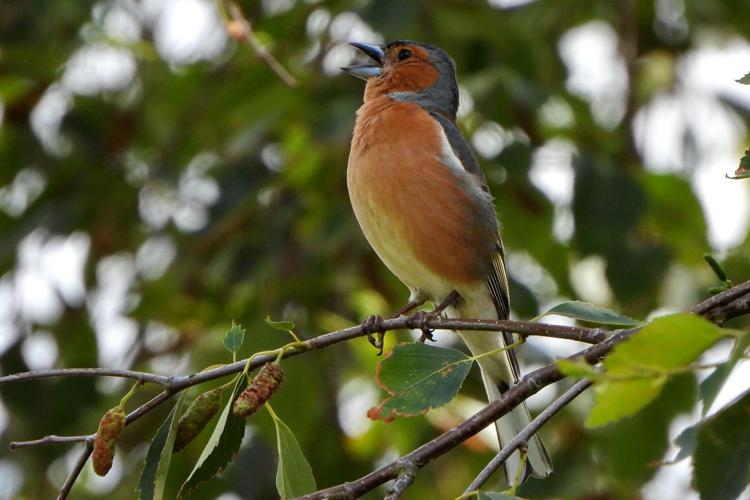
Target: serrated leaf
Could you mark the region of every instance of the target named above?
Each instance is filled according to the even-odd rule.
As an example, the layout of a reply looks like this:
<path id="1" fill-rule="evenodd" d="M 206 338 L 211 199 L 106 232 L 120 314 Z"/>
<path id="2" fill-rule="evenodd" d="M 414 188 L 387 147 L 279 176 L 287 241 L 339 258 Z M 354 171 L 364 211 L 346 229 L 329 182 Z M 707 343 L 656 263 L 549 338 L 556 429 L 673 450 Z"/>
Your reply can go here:
<path id="1" fill-rule="evenodd" d="M 377 366 L 376 380 L 379 386 L 386 390 L 391 396 L 382 402 L 378 407 L 370 409 L 368 416 L 373 419 L 392 420 L 396 415 L 413 416 L 421 414 L 432 408 L 444 405 L 451 401 L 460 388 L 471 367 L 473 359 L 458 350 L 442 347 L 430 346 L 420 343 L 398 344 Z"/>
<path id="2" fill-rule="evenodd" d="M 623 376 L 648 376 L 649 372 L 655 375 L 673 369 L 687 366 L 727 333 L 720 328 L 700 317 L 685 312 L 656 318 L 644 327 L 641 331 L 615 347 L 612 353 L 605 358 L 603 365 L 608 374 Z"/>
<path id="3" fill-rule="evenodd" d="M 559 369 L 564 375 L 576 378 L 588 378 L 594 380 L 600 377 L 600 373 L 592 366 L 582 360 L 557 359 L 556 363 Z"/>
<path id="4" fill-rule="evenodd" d="M 750 390 L 741 395 L 721 411 L 699 424 L 693 461 L 694 469 L 694 483 L 698 490 L 702 500 L 730 500 L 738 497 L 748 484 L 748 475 L 750 471 Z"/>
<path id="5" fill-rule="evenodd" d="M 232 321 L 232 325 L 225 335 L 223 343 L 225 347 L 228 351 L 234 355 L 238 352 L 242 345 L 244 341 L 245 334 L 245 330 L 239 325 L 233 322 Z"/>
<path id="6" fill-rule="evenodd" d="M 602 376 L 604 382 L 597 384 L 595 402 L 586 422 L 586 427 L 594 427 L 604 425 L 634 414 L 651 402 L 658 396 L 671 370 L 686 367 L 726 333 L 711 323 L 697 316 L 690 314 L 676 314 L 658 318 L 646 325 L 641 331 L 617 346 L 603 361 L 604 372 Z"/>
<path id="7" fill-rule="evenodd" d="M 275 426 L 277 437 L 278 463 L 276 477 L 276 485 L 278 493 L 282 499 L 297 497 L 313 492 L 317 489 L 312 470 L 303 453 L 299 444 L 290 428 L 276 415 L 271 412 Z"/>
<path id="8" fill-rule="evenodd" d="M 178 421 L 183 409 L 185 397 L 188 391 L 183 391 L 178 398 L 172 410 L 162 424 L 149 445 L 143 468 L 140 476 L 138 486 L 136 490 L 139 494 L 139 500 L 159 500 L 163 498 L 167 475 L 172 456 L 172 452 Z"/>
<path id="9" fill-rule="evenodd" d="M 245 429 L 245 420 L 234 416 L 231 411 L 232 404 L 237 395 L 242 391 L 247 384 L 246 376 L 239 376 L 229 399 L 224 407 L 213 431 L 189 477 L 181 486 L 178 497 L 184 497 L 199 484 L 213 477 L 224 469 L 236 454 L 241 444 Z"/>
<path id="10" fill-rule="evenodd" d="M 477 500 L 524 500 L 523 498 L 512 495 L 496 492 L 491 492 L 479 491 L 477 494 Z"/>
<path id="11" fill-rule="evenodd" d="M 660 394 L 667 377 L 659 377 L 654 379 L 641 379 L 622 381 L 607 381 L 595 386 L 595 402 L 585 422 L 586 428 L 591 428 L 605 425 L 636 413 L 645 407 Z"/>
<path id="12" fill-rule="evenodd" d="M 741 84 L 748 85 L 750 85 L 750 72 L 744 76 L 736 81 Z"/>
<path id="13" fill-rule="evenodd" d="M 265 321 L 268 325 L 277 330 L 288 332 L 293 330 L 295 326 L 294 322 L 288 321 L 276 321 L 272 320 L 268 315 L 265 319 Z"/>
<path id="14" fill-rule="evenodd" d="M 585 302 L 577 301 L 567 301 L 553 307 L 541 316 L 552 314 L 560 315 L 583 321 L 597 324 L 601 324 L 623 326 L 636 326 L 642 323 L 627 316 L 608 309 Z"/>
<path id="15" fill-rule="evenodd" d="M 750 346 L 750 333 L 746 333 L 736 341 L 731 356 L 726 362 L 719 366 L 700 384 L 699 391 L 702 404 L 702 414 L 705 416 L 709 411 L 717 396 L 730 374 L 737 364 L 742 358 L 745 352 Z"/>

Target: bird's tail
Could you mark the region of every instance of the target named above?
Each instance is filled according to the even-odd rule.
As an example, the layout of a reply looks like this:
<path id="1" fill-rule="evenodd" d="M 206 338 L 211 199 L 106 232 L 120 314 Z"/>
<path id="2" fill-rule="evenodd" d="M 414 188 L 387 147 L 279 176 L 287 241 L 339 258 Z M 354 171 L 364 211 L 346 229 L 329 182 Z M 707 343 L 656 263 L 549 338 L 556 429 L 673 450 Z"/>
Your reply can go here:
<path id="1" fill-rule="evenodd" d="M 484 385 L 490 402 L 497 400 L 517 381 L 514 366 L 518 365 L 514 359 L 515 353 L 511 351 L 504 351 L 482 357 L 478 359 Z M 518 472 L 521 466 L 520 453 L 515 451 L 504 464 L 508 483 L 512 484 L 517 477 L 522 481 L 530 475 L 540 478 L 548 476 L 552 471 L 551 460 L 540 437 L 535 434 L 527 443 L 527 457 L 525 470 Z M 494 423 L 495 424 L 501 448 L 517 435 L 531 420 L 530 413 L 524 401 Z M 497 332 L 471 332 L 465 331 L 459 333 L 474 356 L 497 348 Z M 505 342 L 505 336 L 501 335 Z"/>

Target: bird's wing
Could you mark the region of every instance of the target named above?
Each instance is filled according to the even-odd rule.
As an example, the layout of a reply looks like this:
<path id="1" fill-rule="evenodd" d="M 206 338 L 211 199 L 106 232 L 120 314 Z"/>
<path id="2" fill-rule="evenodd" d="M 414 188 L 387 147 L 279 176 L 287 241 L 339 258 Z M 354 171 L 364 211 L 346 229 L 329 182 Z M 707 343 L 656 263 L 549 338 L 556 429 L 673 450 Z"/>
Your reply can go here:
<path id="1" fill-rule="evenodd" d="M 492 259 L 492 266 L 487 281 L 489 290 L 498 315 L 498 319 L 508 319 L 510 311 L 509 298 L 509 291 L 507 275 L 504 258 L 504 251 L 502 242 L 498 236 L 497 250 Z M 514 350 L 507 351 L 515 382 L 520 378 L 520 369 L 517 357 Z M 511 332 L 502 332 L 505 346 L 512 344 L 515 341 L 514 336 Z"/>
<path id="2" fill-rule="evenodd" d="M 464 169 L 478 180 L 483 191 L 489 194 L 489 189 L 483 172 L 478 163 L 470 146 L 454 122 L 440 113 L 430 113 L 441 126 L 453 152 L 460 162 Z M 504 248 L 498 232 L 498 237 L 496 245 L 496 251 L 492 256 L 492 264 L 487 280 L 487 285 L 499 319 L 508 319 L 510 311 L 508 279 L 505 264 Z M 507 352 L 515 381 L 517 381 L 520 375 L 519 364 L 515 352 L 511 350 Z M 509 332 L 503 332 L 503 339 L 506 346 L 514 342 L 513 334 Z M 492 210 L 494 215 L 494 204 Z"/>
<path id="3" fill-rule="evenodd" d="M 439 113 L 430 113 L 435 120 L 440 124 L 454 153 L 459 160 L 464 169 L 478 178 L 484 191 L 489 192 L 485 177 L 470 146 L 454 122 L 450 119 Z"/>

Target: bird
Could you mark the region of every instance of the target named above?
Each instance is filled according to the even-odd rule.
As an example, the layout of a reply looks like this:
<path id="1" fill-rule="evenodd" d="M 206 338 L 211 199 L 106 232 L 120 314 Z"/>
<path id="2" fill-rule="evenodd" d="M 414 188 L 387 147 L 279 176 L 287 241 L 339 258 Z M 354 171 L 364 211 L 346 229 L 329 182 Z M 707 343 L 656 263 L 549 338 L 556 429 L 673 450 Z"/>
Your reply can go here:
<path id="1" fill-rule="evenodd" d="M 432 45 L 408 40 L 397 40 L 384 45 L 356 42 L 350 44 L 369 58 L 368 63 L 344 67 L 343 71 L 366 81 L 363 103 L 357 111 L 346 174 L 349 197 L 356 218 L 368 242 L 385 265 L 410 291 L 409 304 L 439 303 L 453 294 L 457 297 L 441 314 L 456 318 L 507 319 L 510 313 L 508 280 L 503 247 L 492 195 L 473 151 L 456 124 L 459 96 L 455 63 L 445 51 Z M 484 388 L 491 403 L 519 381 L 520 371 L 515 351 L 511 349 L 478 358 Z M 525 466 L 517 451 L 505 464 L 506 480 L 511 484 L 517 479 L 524 480 L 530 475 L 543 479 L 552 472 L 551 460 L 540 437 L 535 434 L 528 442 Z M 474 357 L 514 343 L 513 333 L 458 331 Z M 508 442 L 530 422 L 530 412 L 523 402 L 495 423 L 500 445 Z"/>

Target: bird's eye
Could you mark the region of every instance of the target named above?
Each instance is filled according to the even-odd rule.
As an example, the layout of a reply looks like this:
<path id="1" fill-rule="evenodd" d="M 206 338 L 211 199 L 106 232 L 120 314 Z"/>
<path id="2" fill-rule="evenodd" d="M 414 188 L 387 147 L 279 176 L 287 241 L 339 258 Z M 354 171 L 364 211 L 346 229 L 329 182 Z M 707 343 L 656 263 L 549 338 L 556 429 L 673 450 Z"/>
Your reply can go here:
<path id="1" fill-rule="evenodd" d="M 411 57 L 412 57 L 412 52 L 408 49 L 403 49 L 399 51 L 398 56 L 398 61 L 402 61 Z"/>

